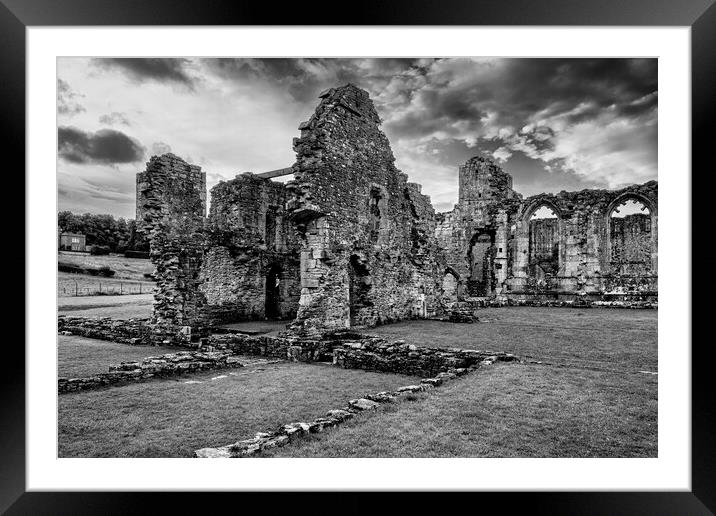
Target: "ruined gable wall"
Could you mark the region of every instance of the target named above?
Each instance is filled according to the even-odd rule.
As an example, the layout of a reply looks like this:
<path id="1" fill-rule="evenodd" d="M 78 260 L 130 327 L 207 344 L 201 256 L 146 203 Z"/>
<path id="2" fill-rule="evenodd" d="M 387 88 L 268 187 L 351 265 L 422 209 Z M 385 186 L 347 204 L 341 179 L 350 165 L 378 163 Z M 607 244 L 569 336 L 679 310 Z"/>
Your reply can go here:
<path id="1" fill-rule="evenodd" d="M 173 334 L 178 326 L 198 326 L 204 323 L 205 298 L 199 289 L 200 282 L 199 273 L 203 256 L 205 211 L 206 207 L 206 178 L 200 167 L 190 164 L 172 154 L 151 157 L 145 171 L 137 175 L 137 198 L 138 228 L 150 241 L 150 258 L 156 269 L 157 288 L 154 297 L 152 321 L 158 339 L 164 333 Z"/>
<path id="2" fill-rule="evenodd" d="M 293 226 L 286 216 L 285 207 L 287 196 L 286 185 L 247 173 L 237 176 L 234 180 L 220 182 L 211 190 L 212 200 L 208 223 L 208 245 L 201 275 L 203 280 L 202 291 L 206 296 L 212 320 L 216 322 L 227 322 L 262 319 L 266 316 L 266 283 L 272 266 L 281 270 L 279 313 L 280 318 L 293 318 L 296 314 L 300 292 L 297 237 Z"/>
<path id="3" fill-rule="evenodd" d="M 367 92 L 350 85 L 323 92 L 322 101 L 309 121 L 300 125 L 301 137 L 294 140 L 297 159 L 294 169 L 296 179 L 291 187 L 296 197 L 288 204 L 305 240 L 301 255 L 302 293 L 297 323 L 304 328 L 339 328 L 351 325 L 351 284 L 361 296 L 361 307 L 354 311 L 354 325 L 373 324 L 423 315 L 436 308 L 438 290 L 436 256 L 437 246 L 433 236 L 434 212 L 428 199 L 407 182 L 407 176 L 396 169 L 389 142 L 378 126 L 380 121 Z"/>

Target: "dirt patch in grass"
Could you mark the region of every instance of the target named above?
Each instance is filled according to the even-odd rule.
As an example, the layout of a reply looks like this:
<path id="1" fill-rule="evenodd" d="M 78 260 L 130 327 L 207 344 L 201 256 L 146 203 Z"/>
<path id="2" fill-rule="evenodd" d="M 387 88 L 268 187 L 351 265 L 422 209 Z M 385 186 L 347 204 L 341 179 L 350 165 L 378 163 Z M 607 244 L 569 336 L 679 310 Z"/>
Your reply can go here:
<path id="1" fill-rule="evenodd" d="M 117 364 L 123 361 L 131 361 L 140 360 L 149 356 L 155 356 L 167 353 L 173 353 L 179 350 L 175 347 L 136 346 L 76 336 L 70 336 L 58 335 L 58 376 L 71 378 L 89 376 L 93 374 L 107 372 L 110 365 Z"/>
<path id="2" fill-rule="evenodd" d="M 269 457 L 657 457 L 657 377 L 635 373 L 626 374 L 530 364 L 507 364 L 486 367 L 427 394 L 414 394 L 415 402 L 401 401 L 369 414 L 363 414 L 339 427 L 262 455 Z"/>
<path id="3" fill-rule="evenodd" d="M 644 370 L 657 371 L 657 310 L 643 310 L 594 308 L 590 309 L 558 308 L 507 307 L 481 310 L 478 316 L 487 322 L 465 324 L 419 320 L 401 322 L 368 330 L 389 339 L 403 339 L 407 342 L 421 346 L 448 347 L 501 351 L 513 353 L 521 357 L 564 365 L 628 371 Z"/>
<path id="4" fill-rule="evenodd" d="M 329 365 L 293 363 L 280 363 L 262 368 L 248 367 L 232 371 L 234 376 L 224 371 L 182 377 L 174 380 L 160 380 L 95 391 L 59 396 L 58 432 L 60 457 L 190 457 L 195 449 L 228 444 L 253 436 L 255 432 L 269 429 L 288 422 L 311 420 L 323 415 L 327 410 L 344 406 L 347 401 L 367 393 L 393 389 L 413 382 L 413 378 L 354 370 L 342 370 Z M 226 377 L 215 380 L 210 378 L 222 375 Z M 199 381 L 189 385 L 185 381 Z"/>

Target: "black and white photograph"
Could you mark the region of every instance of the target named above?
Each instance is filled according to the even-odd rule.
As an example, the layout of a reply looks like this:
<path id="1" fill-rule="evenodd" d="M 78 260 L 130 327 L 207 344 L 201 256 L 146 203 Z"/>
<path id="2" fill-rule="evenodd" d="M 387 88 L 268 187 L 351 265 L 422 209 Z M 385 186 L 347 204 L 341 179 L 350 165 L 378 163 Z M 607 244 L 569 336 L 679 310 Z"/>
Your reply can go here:
<path id="1" fill-rule="evenodd" d="M 59 458 L 658 458 L 658 185 L 659 59 L 652 57 L 493 57 L 367 58 L 93 57 L 57 57 L 57 453 Z"/>

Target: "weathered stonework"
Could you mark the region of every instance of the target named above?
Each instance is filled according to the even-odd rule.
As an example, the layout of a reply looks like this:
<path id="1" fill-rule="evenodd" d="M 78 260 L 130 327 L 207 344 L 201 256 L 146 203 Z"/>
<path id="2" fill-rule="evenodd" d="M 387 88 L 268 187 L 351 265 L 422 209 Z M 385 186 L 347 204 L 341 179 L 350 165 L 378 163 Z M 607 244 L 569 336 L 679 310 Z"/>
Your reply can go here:
<path id="1" fill-rule="evenodd" d="M 213 322 L 264 319 L 292 319 L 296 316 L 300 294 L 299 255 L 298 236 L 286 213 L 287 191 L 285 185 L 245 173 L 230 181 L 222 181 L 212 189 L 212 201 L 208 222 L 208 244 L 201 275 L 203 281 L 201 289 L 206 297 L 210 316 Z"/>
<path id="2" fill-rule="evenodd" d="M 451 212 L 438 214 L 437 237 L 447 256 L 448 268 L 445 272 L 457 285 L 458 299 L 498 298 L 507 301 L 587 300 L 592 301 L 628 301 L 655 302 L 657 297 L 657 225 L 658 183 L 654 181 L 617 190 L 587 190 L 538 195 L 524 199 L 511 189 L 511 178 L 488 157 L 474 157 L 460 168 L 460 200 Z M 611 218 L 614 207 L 627 200 L 634 200 L 646 206 L 649 214 L 636 214 L 621 218 Z M 532 215 L 541 207 L 548 207 L 556 218 L 531 220 Z"/>
<path id="3" fill-rule="evenodd" d="M 152 323 L 156 341 L 163 341 L 174 336 L 180 327 L 198 327 L 205 323 L 205 297 L 199 288 L 201 282 L 199 274 L 202 263 L 205 243 L 206 177 L 198 166 L 191 165 L 173 154 L 165 154 L 161 156 L 153 156 L 147 164 L 146 171 L 137 175 L 137 229 L 146 236 L 150 243 L 150 257 L 156 268 L 154 273 L 157 283 L 154 300 Z"/>
<path id="4" fill-rule="evenodd" d="M 394 167 L 394 157 L 387 138 L 379 128 L 380 120 L 368 95 L 364 90 L 349 85 L 328 90 L 320 95 L 321 102 L 311 119 L 300 125 L 301 137 L 293 140 L 298 159 L 294 165 L 295 181 L 287 186 L 294 194 L 287 207 L 303 239 L 301 254 L 301 300 L 294 328 L 303 331 L 369 326 L 407 318 L 430 316 L 438 311 L 440 255 L 434 235 L 434 211 L 427 197 L 421 194 L 419 185 L 408 183 L 407 176 Z"/>
<path id="5" fill-rule="evenodd" d="M 132 319 L 124 320 L 105 317 L 100 318 L 76 317 L 59 315 L 58 320 L 58 333 L 68 335 L 76 335 L 91 338 L 134 345 L 146 345 L 151 343 L 151 326 L 148 319 Z"/>
<path id="6" fill-rule="evenodd" d="M 58 382 L 58 394 L 98 388 L 113 385 L 140 381 L 154 378 L 167 377 L 216 369 L 243 367 L 239 359 L 229 352 L 184 351 L 155 357 L 148 357 L 140 362 L 125 362 L 109 367 L 109 372 L 81 378 L 67 378 L 59 377 Z"/>
<path id="7" fill-rule="evenodd" d="M 207 219 L 205 172 L 171 154 L 152 157 L 145 171 L 137 175 L 137 225 L 149 238 L 158 281 L 152 323 L 153 342 L 189 345 L 208 335 L 207 328 L 219 323 L 269 318 L 292 320 L 291 329 L 295 335 L 318 337 L 323 332 L 382 324 L 407 318 L 436 318 L 464 322 L 475 320 L 475 308 L 513 304 L 635 306 L 657 305 L 657 182 L 653 181 L 613 191 L 589 190 L 523 197 L 512 188 L 512 178 L 489 158 L 477 155 L 459 168 L 459 200 L 452 211 L 436 214 L 427 196 L 396 167 L 388 139 L 380 129 L 381 121 L 366 91 L 351 85 L 325 90 L 312 117 L 299 125 L 300 135 L 293 143 L 297 161 L 290 167 L 261 174 L 243 173 L 212 188 L 211 209 Z M 644 203 L 648 212 L 612 218 L 614 208 L 629 199 Z M 532 215 L 543 206 L 553 211 L 554 217 L 533 220 Z M 292 171 L 295 179 L 284 184 L 269 179 Z"/>

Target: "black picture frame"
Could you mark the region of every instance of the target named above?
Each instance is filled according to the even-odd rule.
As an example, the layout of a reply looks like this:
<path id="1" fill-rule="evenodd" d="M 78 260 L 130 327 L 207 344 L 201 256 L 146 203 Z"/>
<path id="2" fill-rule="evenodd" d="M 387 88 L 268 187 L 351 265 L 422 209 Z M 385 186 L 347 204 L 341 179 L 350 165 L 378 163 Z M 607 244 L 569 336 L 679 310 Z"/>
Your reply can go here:
<path id="1" fill-rule="evenodd" d="M 427 0 L 365 1 L 348 5 L 326 2 L 294 3 L 279 7 L 271 3 L 223 0 L 0 0 L 0 125 L 3 129 L 4 162 L 9 156 L 17 185 L 14 192 L 25 192 L 20 170 L 25 170 L 25 30 L 28 26 L 151 25 L 458 25 L 691 26 L 692 133 L 692 179 L 692 242 L 708 241 L 708 228 L 714 215 L 707 213 L 715 172 L 710 150 L 716 140 L 716 9 L 715 0 L 571 0 L 491 0 L 487 1 L 443 0 L 431 3 Z M 708 333 L 704 331 L 709 305 L 706 291 L 692 288 L 692 320 L 692 492 L 486 493 L 453 494 L 449 506 L 465 503 L 482 509 L 494 503 L 512 507 L 520 503 L 536 514 L 709 514 L 716 510 L 716 440 L 711 365 Z M 195 508 L 184 493 L 25 493 L 25 356 L 20 346 L 7 344 L 2 355 L 7 366 L 0 377 L 0 433 L 0 511 L 9 514 L 62 514 L 147 512 L 156 500 L 167 513 L 173 506 L 186 511 Z M 335 511 L 365 512 L 383 504 L 363 494 L 342 494 Z M 316 507 L 316 500 L 307 501 L 305 493 L 296 493 L 280 500 L 270 494 L 272 508 L 310 510 Z M 217 495 L 221 498 L 240 497 L 241 508 L 266 502 L 267 494 L 234 493 Z M 691 250 L 684 250 L 685 260 L 691 259 L 693 271 L 716 265 L 713 255 L 698 256 Z M 423 493 L 411 494 L 412 503 L 425 506 Z M 24 249 L 16 249 L 13 262 L 25 261 Z M 206 501 L 193 501 L 206 509 Z"/>

